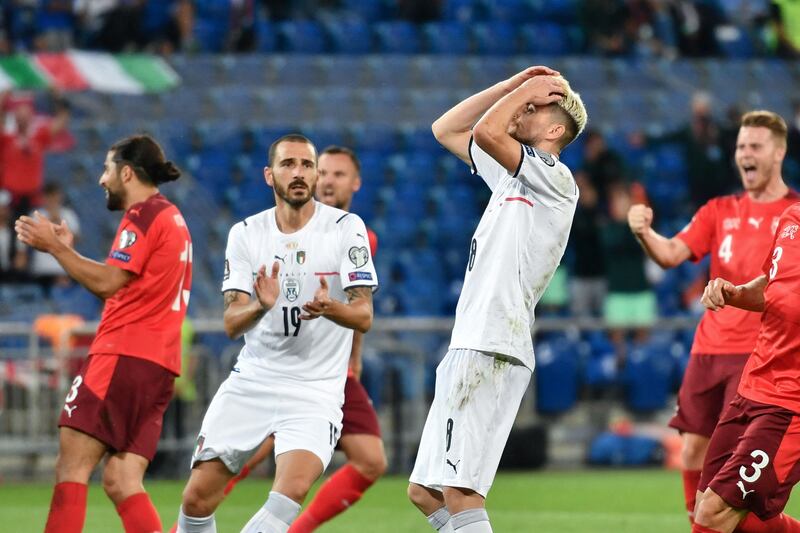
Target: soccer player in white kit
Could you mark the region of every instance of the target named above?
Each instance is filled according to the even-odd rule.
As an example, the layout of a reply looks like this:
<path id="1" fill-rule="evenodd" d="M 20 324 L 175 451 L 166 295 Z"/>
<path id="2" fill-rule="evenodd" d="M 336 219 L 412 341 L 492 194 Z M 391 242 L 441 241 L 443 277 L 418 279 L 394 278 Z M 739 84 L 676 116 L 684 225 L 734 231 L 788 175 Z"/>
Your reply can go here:
<path id="1" fill-rule="evenodd" d="M 532 335 L 535 305 L 543 294 L 565 250 L 579 194 L 570 170 L 557 159 L 561 150 L 581 133 L 588 117 L 580 97 L 558 73 L 546 67 L 531 67 L 457 104 L 433 124 L 433 132 L 440 144 L 468 164 L 493 192 L 471 242 L 464 283 L 458 304 L 448 353 L 437 368 L 435 396 L 426 422 L 408 491 L 410 500 L 426 515 L 431 526 L 442 532 L 477 533 L 492 532 L 484 500 L 493 482 L 500 458 L 534 367 Z"/>
<path id="2" fill-rule="evenodd" d="M 329 463 L 340 433 L 344 387 L 354 330 L 366 332 L 372 324 L 372 292 L 377 286 L 377 276 L 371 259 L 366 227 L 359 217 L 313 200 L 317 179 L 317 151 L 309 139 L 299 135 L 286 135 L 271 145 L 265 179 L 274 189 L 276 206 L 233 225 L 228 238 L 223 282 L 225 331 L 232 339 L 244 334 L 245 344 L 228 379 L 220 387 L 206 412 L 192 459 L 192 473 L 184 491 L 177 532 L 215 533 L 214 512 L 223 498 L 224 487 L 268 436 L 275 436 L 276 478 L 266 503 L 241 530 L 245 533 L 286 533 L 308 491 Z"/>

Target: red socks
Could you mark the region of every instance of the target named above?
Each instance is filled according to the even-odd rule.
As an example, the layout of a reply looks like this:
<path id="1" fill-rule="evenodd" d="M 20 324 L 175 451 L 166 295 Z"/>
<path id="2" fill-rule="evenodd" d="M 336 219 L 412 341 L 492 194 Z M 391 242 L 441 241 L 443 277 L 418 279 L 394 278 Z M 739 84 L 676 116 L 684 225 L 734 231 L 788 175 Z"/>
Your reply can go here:
<path id="1" fill-rule="evenodd" d="M 738 533 L 800 533 L 800 522 L 793 518 L 783 513 L 764 522 L 751 512 L 740 523 L 735 531 Z"/>
<path id="2" fill-rule="evenodd" d="M 358 501 L 366 490 L 372 485 L 373 481 L 363 476 L 350 464 L 346 464 L 332 475 L 320 488 L 313 500 L 303 513 L 295 520 L 289 529 L 289 533 L 308 533 L 313 531 L 321 524 L 341 513 Z"/>
<path id="3" fill-rule="evenodd" d="M 701 470 L 682 470 L 682 474 L 683 484 L 685 503 L 690 523 L 694 523 L 694 511 L 696 503 L 696 495 L 701 475 Z"/>
<path id="4" fill-rule="evenodd" d="M 224 495 L 228 495 L 233 489 L 238 482 L 244 479 L 249 475 L 251 471 L 249 467 L 245 465 L 238 474 L 229 481 L 224 490 Z"/>
<path id="5" fill-rule="evenodd" d="M 55 485 L 51 502 L 47 523 L 45 527 L 45 533 L 80 533 L 83 528 L 86 512 L 88 485 L 74 482 L 63 482 Z"/>
<path id="6" fill-rule="evenodd" d="M 149 497 L 146 492 L 141 492 L 128 497 L 117 506 L 117 511 L 122 521 L 124 529 L 126 533 L 161 533 L 162 529 L 162 525 L 158 514 Z"/>

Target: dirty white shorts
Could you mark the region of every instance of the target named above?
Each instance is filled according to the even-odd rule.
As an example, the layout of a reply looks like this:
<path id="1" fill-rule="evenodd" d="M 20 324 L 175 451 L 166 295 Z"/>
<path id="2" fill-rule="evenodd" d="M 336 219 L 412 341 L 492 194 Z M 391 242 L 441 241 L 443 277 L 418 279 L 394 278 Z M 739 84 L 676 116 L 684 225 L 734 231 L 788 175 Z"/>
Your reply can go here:
<path id="1" fill-rule="evenodd" d="M 449 350 L 437 368 L 435 395 L 424 427 L 416 462 L 409 481 L 440 491 L 446 486 L 472 489 L 485 497 L 492 485 L 503 450 L 516 417 L 521 400 L 531 379 L 531 370 L 520 364 L 516 364 L 487 353 L 465 349 Z"/>

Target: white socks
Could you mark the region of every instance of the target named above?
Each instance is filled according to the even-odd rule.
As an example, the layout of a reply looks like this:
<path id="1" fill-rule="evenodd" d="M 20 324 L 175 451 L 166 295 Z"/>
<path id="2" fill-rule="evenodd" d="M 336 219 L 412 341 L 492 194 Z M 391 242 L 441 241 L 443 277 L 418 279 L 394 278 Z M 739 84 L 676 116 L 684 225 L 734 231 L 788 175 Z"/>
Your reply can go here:
<path id="1" fill-rule="evenodd" d="M 429 524 L 440 533 L 452 533 L 453 531 L 451 520 L 451 516 L 446 507 L 442 507 L 437 510 L 427 517 Z"/>
<path id="2" fill-rule="evenodd" d="M 271 491 L 267 500 L 260 510 L 254 515 L 241 531 L 241 533 L 286 533 L 300 510 L 300 505 L 284 495 L 277 492 Z"/>
<path id="3" fill-rule="evenodd" d="M 214 514 L 206 517 L 190 517 L 185 515 L 181 506 L 177 523 L 177 533 L 217 533 Z"/>
<path id="4" fill-rule="evenodd" d="M 488 515 L 485 509 L 480 508 L 469 509 L 456 514 L 451 517 L 450 523 L 452 523 L 454 533 L 492 533 Z"/>

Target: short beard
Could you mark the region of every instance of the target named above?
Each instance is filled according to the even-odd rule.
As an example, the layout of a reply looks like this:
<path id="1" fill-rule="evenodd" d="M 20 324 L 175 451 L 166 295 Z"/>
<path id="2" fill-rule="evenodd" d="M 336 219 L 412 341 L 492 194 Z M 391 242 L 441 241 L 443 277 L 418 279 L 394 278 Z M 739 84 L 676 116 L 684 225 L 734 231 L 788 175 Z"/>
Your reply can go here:
<path id="1" fill-rule="evenodd" d="M 290 196 L 288 192 L 288 188 L 281 187 L 275 184 L 275 194 L 279 197 L 293 208 L 300 208 L 311 200 L 314 196 L 316 188 L 315 186 L 308 189 L 309 194 L 304 198 L 295 198 Z"/>
<path id="2" fill-rule="evenodd" d="M 107 208 L 110 211 L 115 211 L 122 210 L 124 206 L 125 201 L 124 194 L 117 194 L 108 189 Z"/>

